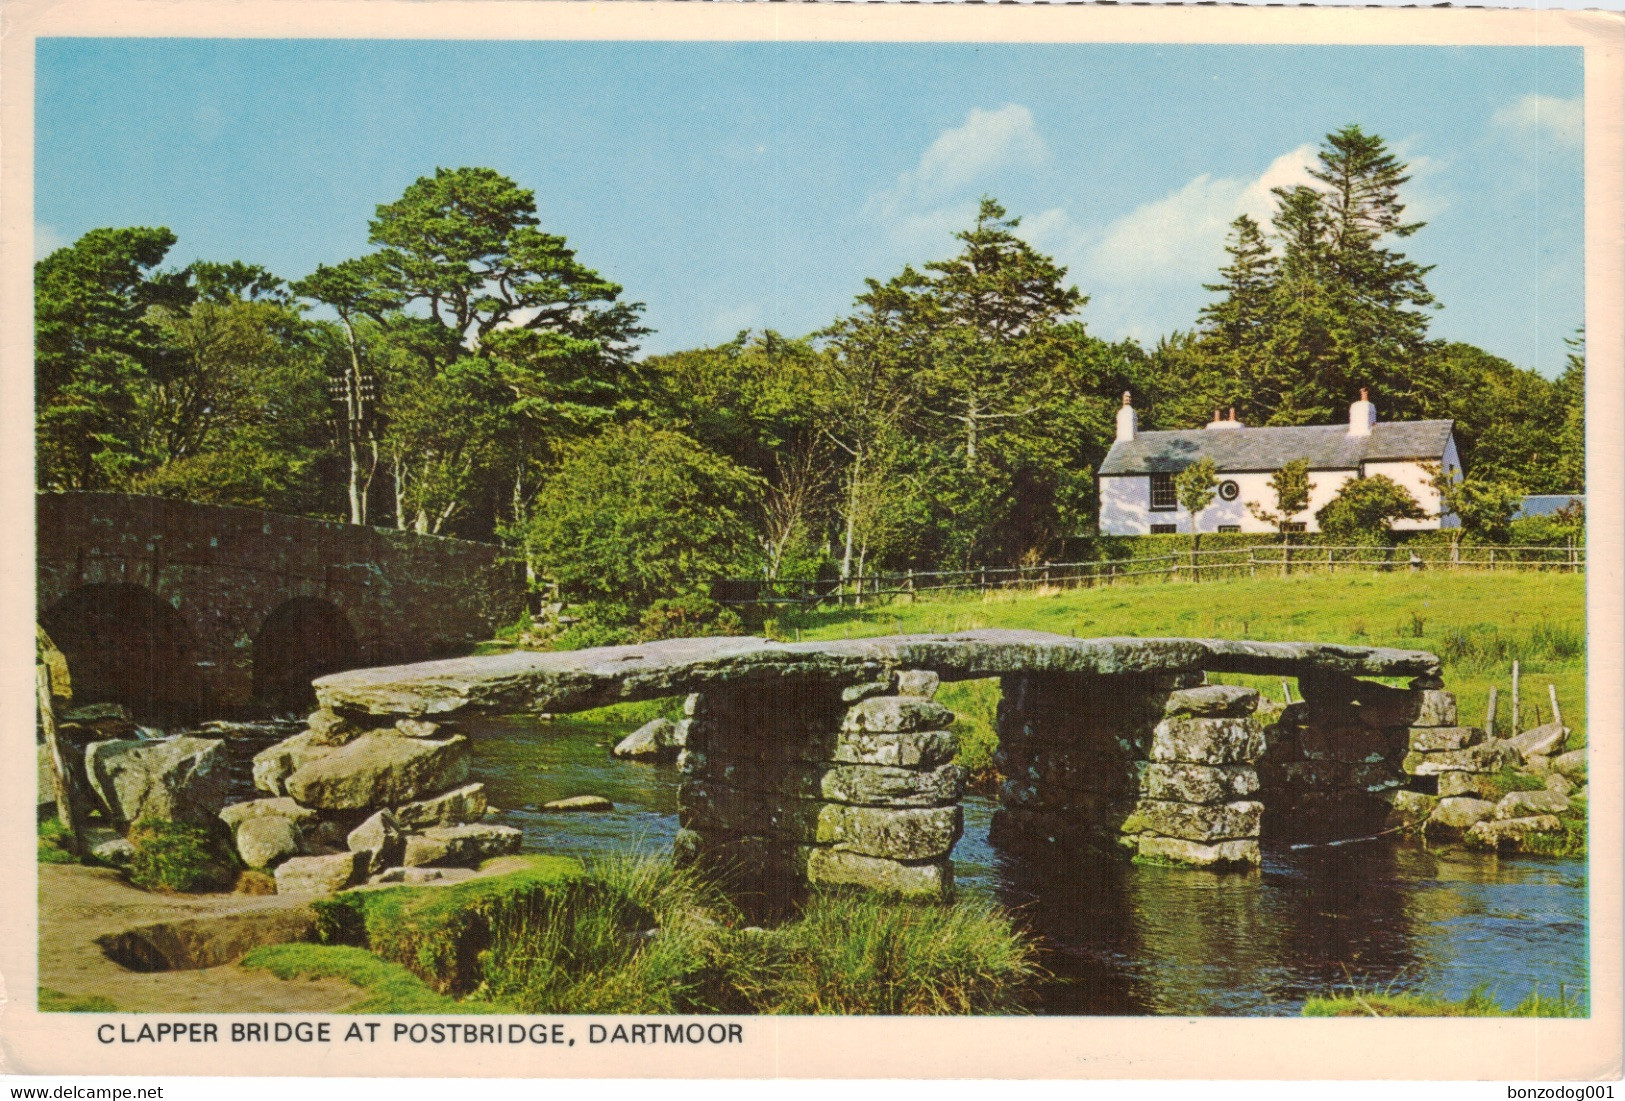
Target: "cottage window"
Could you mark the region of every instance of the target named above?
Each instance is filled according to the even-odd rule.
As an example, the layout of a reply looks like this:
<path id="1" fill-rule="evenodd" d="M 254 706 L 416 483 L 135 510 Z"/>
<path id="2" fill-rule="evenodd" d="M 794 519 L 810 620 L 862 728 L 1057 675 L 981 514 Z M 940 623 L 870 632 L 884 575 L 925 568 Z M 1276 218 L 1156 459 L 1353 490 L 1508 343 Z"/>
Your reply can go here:
<path id="1" fill-rule="evenodd" d="M 1166 473 L 1150 475 L 1150 508 L 1154 511 L 1172 511 L 1178 508 L 1173 475 Z"/>
<path id="2" fill-rule="evenodd" d="M 1219 533 L 1240 533 L 1240 524 L 1220 524 L 1217 529 Z"/>
<path id="3" fill-rule="evenodd" d="M 1290 533 L 1301 533 L 1306 531 L 1306 522 L 1298 521 L 1300 522 L 1287 522 L 1282 525 L 1282 531 Z"/>
<path id="4" fill-rule="evenodd" d="M 1172 524 L 1152 524 L 1150 527 L 1150 534 L 1176 534 L 1176 525 Z"/>

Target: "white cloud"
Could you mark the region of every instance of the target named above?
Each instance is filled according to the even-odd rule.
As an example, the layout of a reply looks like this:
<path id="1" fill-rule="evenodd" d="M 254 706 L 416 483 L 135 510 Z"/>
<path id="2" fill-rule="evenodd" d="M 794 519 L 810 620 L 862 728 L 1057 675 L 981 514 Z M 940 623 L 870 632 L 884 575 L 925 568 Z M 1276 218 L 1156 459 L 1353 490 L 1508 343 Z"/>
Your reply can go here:
<path id="1" fill-rule="evenodd" d="M 1011 103 L 995 110 L 971 109 L 962 125 L 943 131 L 922 154 L 915 168 L 901 174 L 893 186 L 871 195 L 864 211 L 870 216 L 889 222 L 910 222 L 922 218 L 933 225 L 944 216 L 943 208 L 962 195 L 965 189 L 999 171 L 1013 167 L 1032 168 L 1042 164 L 1050 154 L 1027 107 Z"/>
<path id="2" fill-rule="evenodd" d="M 1544 132 L 1556 145 L 1572 148 L 1580 146 L 1583 133 L 1583 108 L 1581 96 L 1568 99 L 1532 93 L 1524 96 L 1498 109 L 1492 117 L 1492 125 L 1519 132 Z"/>
<path id="3" fill-rule="evenodd" d="M 1223 244 L 1231 221 L 1245 213 L 1266 227 L 1274 208 L 1273 188 L 1312 182 L 1307 169 L 1316 156 L 1313 146 L 1305 145 L 1277 158 L 1255 179 L 1197 177 L 1170 194 L 1140 206 L 1112 222 L 1088 254 L 1086 263 L 1094 277 L 1114 283 L 1183 281 L 1213 277 L 1223 260 Z"/>
<path id="4" fill-rule="evenodd" d="M 36 260 L 42 259 L 58 249 L 66 246 L 70 242 L 51 226 L 43 223 L 34 223 L 34 256 Z"/>

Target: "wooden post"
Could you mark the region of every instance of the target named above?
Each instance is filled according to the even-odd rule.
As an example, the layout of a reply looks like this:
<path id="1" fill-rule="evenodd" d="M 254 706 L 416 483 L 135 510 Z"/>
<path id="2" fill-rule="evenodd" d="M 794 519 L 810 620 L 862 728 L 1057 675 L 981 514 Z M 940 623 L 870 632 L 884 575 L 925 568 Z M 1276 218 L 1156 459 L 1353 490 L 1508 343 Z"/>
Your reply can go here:
<path id="1" fill-rule="evenodd" d="M 52 784 L 58 819 L 67 832 L 70 851 L 81 857 L 84 853 L 83 835 L 84 821 L 76 802 L 72 777 L 67 766 L 58 733 L 51 690 L 50 669 L 42 663 L 36 665 L 37 700 L 40 720 L 51 761 Z"/>
<path id="2" fill-rule="evenodd" d="M 1289 684 L 1285 679 L 1281 683 L 1285 703 L 1289 705 L 1293 702 Z"/>
<path id="3" fill-rule="evenodd" d="M 1492 740 L 1495 736 L 1495 724 L 1497 705 L 1498 687 L 1493 685 L 1490 687 L 1485 722 L 1485 731 Z"/>
<path id="4" fill-rule="evenodd" d="M 1555 684 L 1549 684 L 1549 692 L 1554 724 L 1562 726 L 1562 719 Z"/>
<path id="5" fill-rule="evenodd" d="M 1519 687 L 1520 669 L 1519 662 L 1515 660 L 1512 669 L 1512 703 L 1511 736 L 1515 736 L 1520 733 L 1521 720 Z"/>

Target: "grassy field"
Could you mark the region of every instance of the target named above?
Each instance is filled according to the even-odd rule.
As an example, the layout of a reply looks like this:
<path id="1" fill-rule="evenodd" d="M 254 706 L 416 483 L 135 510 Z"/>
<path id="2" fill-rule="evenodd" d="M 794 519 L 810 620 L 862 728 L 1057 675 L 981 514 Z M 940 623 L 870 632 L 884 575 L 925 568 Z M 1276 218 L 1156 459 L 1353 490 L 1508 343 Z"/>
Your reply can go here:
<path id="1" fill-rule="evenodd" d="M 1446 686 L 1457 695 L 1463 724 L 1483 725 L 1490 686 L 1499 685 L 1498 733 L 1509 733 L 1511 662 L 1521 662 L 1521 728 L 1551 720 L 1548 685 L 1556 685 L 1564 723 L 1572 729 L 1569 749 L 1585 745 L 1585 578 L 1572 574 L 1405 572 L 1239 579 L 1201 584 L 1186 582 L 1148 583 L 1101 588 L 974 595 L 811 612 L 770 625 L 782 637 L 818 639 L 995 628 L 1025 628 L 1079 636 L 1187 636 L 1391 646 L 1432 651 L 1443 658 Z M 942 700 L 961 714 L 964 735 L 972 742 L 989 742 L 996 689 L 988 682 L 945 687 Z M 1226 682 L 1252 684 L 1278 700 L 1283 692 L 1279 679 L 1224 676 Z"/>

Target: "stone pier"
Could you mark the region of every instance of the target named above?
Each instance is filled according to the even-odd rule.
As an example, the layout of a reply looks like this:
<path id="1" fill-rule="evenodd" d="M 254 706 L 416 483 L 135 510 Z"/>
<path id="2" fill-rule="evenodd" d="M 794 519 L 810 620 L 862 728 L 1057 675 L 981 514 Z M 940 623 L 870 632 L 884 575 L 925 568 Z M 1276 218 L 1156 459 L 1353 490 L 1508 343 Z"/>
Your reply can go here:
<path id="1" fill-rule="evenodd" d="M 678 855 L 729 877 L 762 882 L 803 882 L 814 885 L 858 884 L 904 894 L 944 897 L 952 892 L 953 874 L 950 853 L 962 830 L 963 771 L 954 761 L 953 713 L 931 699 L 939 679 L 932 673 L 909 671 L 844 689 L 828 684 L 791 681 L 701 692 L 688 698 L 686 747 L 680 758 Z"/>
<path id="2" fill-rule="evenodd" d="M 1415 801 L 1438 801 L 1445 776 L 1457 788 L 1500 763 L 1479 732 L 1456 726 L 1454 702 L 1438 680 L 1439 659 L 1428 653 L 1364 647 L 1201 639 L 1079 639 L 1028 631 L 982 632 L 788 644 L 748 638 L 692 639 L 564 653 L 516 653 L 336 674 L 315 682 L 326 711 L 364 728 L 464 713 L 570 712 L 622 701 L 686 695 L 677 856 L 705 868 L 770 885 L 849 885 L 938 898 L 952 892 L 952 849 L 961 833 L 964 774 L 955 760 L 954 715 L 933 699 L 940 680 L 1001 678 L 998 769 L 1005 778 L 993 827 L 996 843 L 1022 847 L 1098 847 L 1152 862 L 1216 868 L 1257 866 L 1262 838 L 1308 836 L 1320 828 L 1343 837 L 1381 828 Z M 1297 677 L 1304 697 L 1265 727 L 1253 688 L 1204 684 L 1207 672 Z M 1375 683 L 1374 678 L 1413 677 L 1407 689 Z"/>

